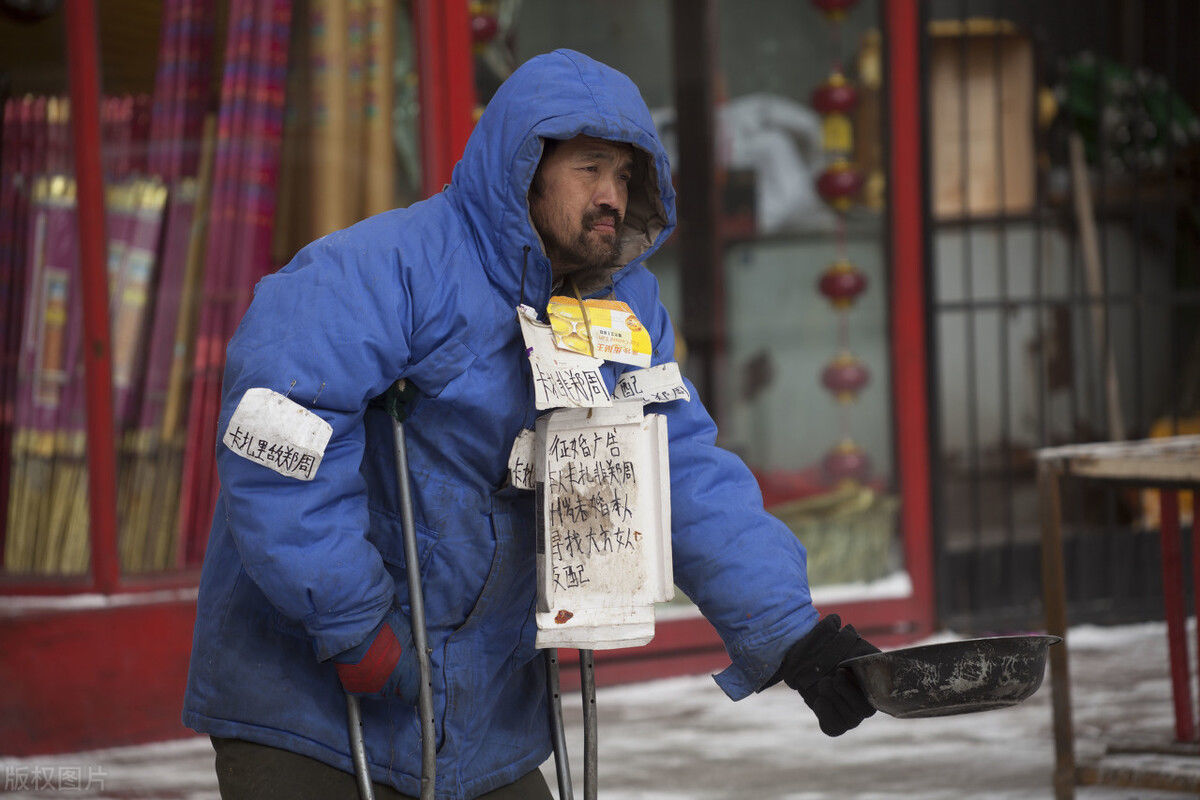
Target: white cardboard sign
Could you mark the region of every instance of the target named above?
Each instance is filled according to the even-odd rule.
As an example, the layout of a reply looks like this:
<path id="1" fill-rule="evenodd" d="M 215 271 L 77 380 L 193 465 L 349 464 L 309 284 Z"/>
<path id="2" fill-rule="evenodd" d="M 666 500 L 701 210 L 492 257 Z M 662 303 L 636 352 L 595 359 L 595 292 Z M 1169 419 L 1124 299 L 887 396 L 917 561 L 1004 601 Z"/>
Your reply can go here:
<path id="1" fill-rule="evenodd" d="M 677 362 L 669 362 L 653 367 L 628 371 L 618 380 L 613 396 L 618 400 L 636 400 L 646 404 L 670 402 L 681 399 L 690 402 L 691 396 L 682 378 Z"/>
<path id="2" fill-rule="evenodd" d="M 643 415 L 641 403 L 617 402 L 612 407 L 592 410 L 562 409 L 537 419 L 536 475 L 538 496 L 538 647 L 584 647 L 599 649 L 644 645 L 653 635 L 653 604 L 673 597 L 666 421 L 661 415 Z"/>
<path id="3" fill-rule="evenodd" d="M 287 477 L 305 481 L 313 480 L 333 431 L 331 425 L 311 411 L 271 389 L 256 387 L 246 391 L 234 412 L 221 441 L 234 453 Z"/>
<path id="4" fill-rule="evenodd" d="M 535 460 L 535 434 L 533 430 L 525 429 L 516 438 L 510 452 L 508 466 L 510 473 L 510 482 L 516 489 L 531 490 L 536 489 Z"/>
<path id="5" fill-rule="evenodd" d="M 561 349 L 555 345 L 551 326 L 538 322 L 536 312 L 528 306 L 519 306 L 518 316 L 530 364 L 535 394 L 536 409 L 608 407 L 612 405 L 612 399 L 600 370 L 603 360 L 572 351 Z"/>

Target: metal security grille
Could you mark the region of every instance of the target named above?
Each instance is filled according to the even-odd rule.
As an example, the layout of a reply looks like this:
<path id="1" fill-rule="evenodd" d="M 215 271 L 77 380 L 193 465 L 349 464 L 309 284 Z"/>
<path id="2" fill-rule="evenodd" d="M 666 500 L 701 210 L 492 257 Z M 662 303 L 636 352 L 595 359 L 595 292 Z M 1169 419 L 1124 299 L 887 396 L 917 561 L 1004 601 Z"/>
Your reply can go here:
<path id="1" fill-rule="evenodd" d="M 1040 447 L 1072 442 L 1143 438 L 1187 431 L 1200 424 L 1200 87 L 1192 40 L 1200 25 L 1200 7 L 1188 0 L 1074 0 L 1054 3 L 948 0 L 927 3 L 922 57 L 926 80 L 928 273 L 934 493 L 939 611 L 943 624 L 963 630 L 1009 630 L 1040 625 L 1040 577 L 1034 453 Z M 1064 497 L 1071 622 L 1145 619 L 1160 609 L 1156 503 L 1134 490 L 1121 494 L 1078 487 Z"/>

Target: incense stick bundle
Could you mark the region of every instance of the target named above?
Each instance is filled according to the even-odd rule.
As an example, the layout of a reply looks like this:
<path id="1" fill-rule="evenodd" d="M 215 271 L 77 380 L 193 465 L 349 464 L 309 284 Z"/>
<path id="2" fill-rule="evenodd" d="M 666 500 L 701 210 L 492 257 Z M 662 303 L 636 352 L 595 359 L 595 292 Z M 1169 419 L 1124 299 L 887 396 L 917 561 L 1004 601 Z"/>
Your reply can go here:
<path id="1" fill-rule="evenodd" d="M 79 356 L 79 342 L 72 335 L 72 277 L 77 271 L 73 183 L 63 175 L 36 179 L 31 202 L 26 302 L 29 318 L 22 334 L 14 423 L 13 476 L 5 561 L 9 572 L 53 572 L 62 537 L 61 515 L 55 515 L 68 496 L 56 494 L 55 485 L 61 485 L 66 473 L 56 475 L 59 426 L 71 401 L 67 394 L 72 366 Z"/>
<path id="2" fill-rule="evenodd" d="M 120 549 L 124 569 L 135 569 L 142 566 L 145 532 L 133 533 L 131 525 L 138 512 L 137 506 L 147 499 L 134 486 L 134 465 L 136 458 L 137 433 L 134 429 L 143 395 L 143 380 L 147 366 L 149 320 L 157 279 L 158 254 L 167 189 L 158 181 L 138 180 L 133 183 L 134 219 L 124 261 L 116 277 L 112 321 L 112 373 L 116 430 L 122 449 L 119 474 L 118 505 L 122 522 Z"/>
<path id="3" fill-rule="evenodd" d="M 213 192 L 213 215 L 207 244 L 204 297 L 199 324 L 180 515 L 180 533 L 187 545 L 182 551 L 187 561 L 198 561 L 206 544 L 208 523 L 217 488 L 213 457 L 224 346 L 248 303 L 251 285 L 269 269 L 269 236 L 272 223 L 286 77 L 287 39 L 290 26 L 290 3 L 285 0 L 256 4 L 235 0 L 230 7 L 230 25 L 218 131 Z"/>
<path id="4" fill-rule="evenodd" d="M 63 343 L 61 333 L 65 304 L 41 309 L 36 301 L 46 297 L 47 289 L 64 289 L 58 274 L 52 282 L 43 273 L 43 251 L 50 205 L 51 184 L 49 178 L 34 178 L 46 170 L 48 149 L 47 98 L 27 96 L 19 104 L 16 154 L 18 192 L 14 196 L 15 204 L 13 269 L 22 276 L 23 293 L 15 298 L 29 314 L 22 328 L 14 332 L 18 349 L 18 366 L 12 389 L 11 470 L 4 563 L 10 572 L 30 572 L 35 568 L 41 514 L 51 478 L 54 418 L 46 409 L 57 397 L 50 393 L 37 397 L 33 368 L 41 363 L 51 375 Z M 61 292 L 46 303 L 65 302 L 65 295 Z"/>
<path id="5" fill-rule="evenodd" d="M 158 255 L 166 200 L 166 187 L 155 180 L 138 180 L 133 183 L 133 216 L 124 262 L 116 277 L 112 321 L 112 344 L 114 404 L 118 432 L 123 433 L 131 429 L 137 417 L 140 388 L 146 364 L 148 321 L 152 307 L 150 302 L 157 284 Z"/>
<path id="6" fill-rule="evenodd" d="M 149 190 L 139 182 L 137 192 L 150 203 L 139 207 L 123 269 L 117 274 L 112 316 L 115 411 L 121 449 L 118 504 L 120 515 L 120 552 L 123 569 L 135 571 L 167 568 L 170 561 L 161 554 L 173 550 L 181 457 L 179 443 L 162 441 L 163 414 L 173 385 L 172 361 L 191 352 L 194 278 L 203 272 L 189 267 L 200 248 L 188 246 L 204 210 L 197 207 L 196 171 L 208 97 L 214 11 L 213 0 L 168 0 L 164 4 L 154 94 L 147 102 L 145 169 L 162 179 Z M 169 206 L 161 203 L 169 191 Z"/>
<path id="7" fill-rule="evenodd" d="M 367 0 L 365 96 L 362 114 L 366 121 L 364 145 L 360 152 L 365 160 L 363 190 L 363 216 L 371 216 L 392 208 L 395 203 L 395 149 L 392 142 L 392 118 L 394 91 L 393 70 L 391 60 L 395 47 L 395 6 L 388 0 Z"/>
<path id="8" fill-rule="evenodd" d="M 252 43 L 253 9 L 246 0 L 233 0 L 230 5 L 225 67 L 217 129 L 210 223 L 206 253 L 205 277 L 197 333 L 185 461 L 180 506 L 180 536 L 187 545 L 180 552 L 190 561 L 192 557 L 191 543 L 199 539 L 211 502 L 213 484 L 211 456 L 206 456 L 215 437 L 216 421 L 215 396 L 219 382 L 221 313 L 232 278 L 231 263 L 237 254 L 232 241 L 236 226 L 237 137 L 241 134 L 246 102 L 246 86 L 248 79 L 248 54 Z"/>
<path id="9" fill-rule="evenodd" d="M 160 439 L 162 443 L 157 474 L 161 482 L 156 496 L 164 499 L 146 525 L 154 532 L 153 563 L 158 569 L 183 561 L 184 548 L 180 546 L 182 479 L 188 428 L 184 423 L 187 399 L 191 393 L 191 371 L 196 343 L 196 326 L 203 283 L 205 277 L 206 251 L 216 134 L 215 120 L 210 117 L 206 123 L 196 188 L 195 208 L 187 249 L 178 316 L 174 332 L 172 355 L 162 416 Z"/>
<path id="10" fill-rule="evenodd" d="M 311 5 L 312 69 L 312 192 L 314 236 L 320 236 L 345 227 L 353 222 L 350 197 L 354 186 L 347 178 L 350 174 L 349 162 L 352 154 L 346 99 L 350 93 L 347 42 L 349 31 L 348 7 L 340 0 L 314 0 Z"/>
<path id="11" fill-rule="evenodd" d="M 0 327 L 0 567 L 4 564 L 5 543 L 7 539 L 13 439 L 13 418 L 16 395 L 16 380 L 21 324 L 24 317 L 24 271 L 21 265 L 24 251 L 17 241 L 24 241 L 24 176 L 21 170 L 21 99 L 9 97 L 4 103 L 1 135 L 0 170 L 0 314 L 4 315 Z"/>
<path id="12" fill-rule="evenodd" d="M 51 487 L 43 509 L 43 522 L 38 534 L 39 543 L 36 570 L 44 574 L 67 574 L 85 572 L 87 564 L 67 558 L 67 554 L 87 541 L 87 519 L 78 520 L 71 512 L 81 494 L 86 497 L 86 389 L 82 359 L 83 329 L 81 274 L 77 235 L 78 225 L 74 179 L 70 177 L 51 178 L 51 195 L 47 220 L 44 270 L 48 276 L 60 270 L 65 282 L 67 319 L 62 334 L 65 338 L 61 368 L 62 374 L 52 425 L 54 450 L 51 471 Z"/>
<path id="13" fill-rule="evenodd" d="M 24 319 L 30 282 L 29 271 L 30 208 L 34 174 L 39 170 L 36 150 L 38 130 L 35 120 L 37 110 L 34 97 L 27 95 L 15 101 L 11 148 L 6 148 L 6 160 L 10 159 L 15 168 L 5 176 L 11 180 L 12 219 L 9 230 L 11 250 L 8 261 L 13 279 L 13 293 L 10 300 L 16 311 L 8 321 L 11 358 L 16 358 L 6 394 L 7 400 L 6 413 L 9 426 L 2 461 L 8 476 L 5 483 L 7 504 L 4 517 L 6 530 L 5 551 L 21 552 L 23 545 L 12 522 L 24 511 L 23 499 L 24 474 L 19 465 L 29 437 L 17 434 L 19 401 L 22 391 L 18 378 L 29 374 L 19 372 Z"/>

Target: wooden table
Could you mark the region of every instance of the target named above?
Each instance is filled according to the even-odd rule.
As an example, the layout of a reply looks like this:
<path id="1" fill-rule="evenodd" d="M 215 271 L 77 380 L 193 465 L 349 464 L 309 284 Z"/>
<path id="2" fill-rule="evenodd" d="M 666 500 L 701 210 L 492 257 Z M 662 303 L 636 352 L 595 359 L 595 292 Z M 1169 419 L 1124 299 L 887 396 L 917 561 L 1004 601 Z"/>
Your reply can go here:
<path id="1" fill-rule="evenodd" d="M 1056 799 L 1071 800 L 1076 783 L 1107 782 L 1200 792 L 1200 735 L 1191 695 L 1178 493 L 1182 489 L 1192 491 L 1193 508 L 1200 509 L 1196 503 L 1200 481 L 1200 435 L 1127 442 L 1097 443 L 1037 450 L 1042 546 L 1042 580 L 1047 632 L 1064 638 L 1062 644 L 1049 650 L 1056 761 L 1054 781 Z M 1196 776 L 1172 776 L 1173 785 L 1163 785 L 1164 779 L 1136 774 L 1106 775 L 1102 769 L 1078 770 L 1075 763 L 1070 690 L 1060 484 L 1065 479 L 1099 481 L 1157 489 L 1161 501 L 1160 526 L 1164 599 L 1175 723 L 1173 753 L 1196 757 Z M 1200 587 L 1200 526 L 1192 524 L 1193 585 Z M 1200 588 L 1195 593 L 1200 611 Z"/>

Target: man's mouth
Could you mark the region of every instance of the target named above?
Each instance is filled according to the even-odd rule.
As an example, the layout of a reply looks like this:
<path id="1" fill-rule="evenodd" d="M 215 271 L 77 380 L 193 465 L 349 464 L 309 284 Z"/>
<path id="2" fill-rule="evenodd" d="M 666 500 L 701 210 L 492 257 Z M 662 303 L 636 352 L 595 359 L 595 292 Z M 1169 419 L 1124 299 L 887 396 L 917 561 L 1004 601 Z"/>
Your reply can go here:
<path id="1" fill-rule="evenodd" d="M 605 216 L 592 220 L 588 224 L 589 230 L 605 233 L 615 233 L 617 226 L 617 219 L 608 216 Z"/>

